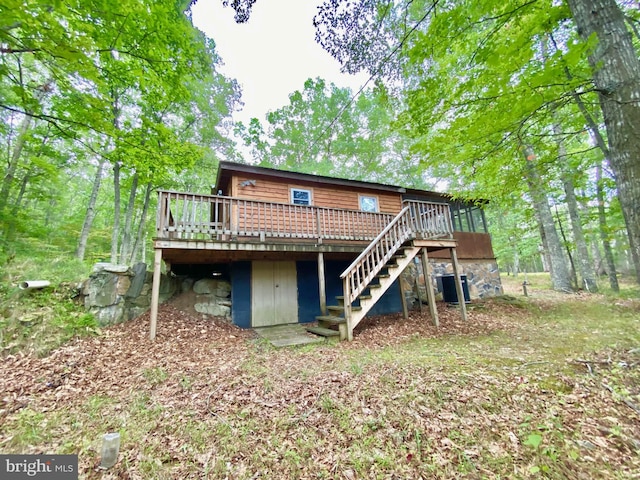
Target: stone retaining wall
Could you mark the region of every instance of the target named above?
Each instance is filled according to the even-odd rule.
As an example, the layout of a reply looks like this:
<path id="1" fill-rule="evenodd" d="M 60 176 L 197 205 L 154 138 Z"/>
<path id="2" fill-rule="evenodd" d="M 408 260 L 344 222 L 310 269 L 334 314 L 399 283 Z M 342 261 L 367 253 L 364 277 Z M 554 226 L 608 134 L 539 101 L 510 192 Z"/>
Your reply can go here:
<path id="1" fill-rule="evenodd" d="M 95 317 L 100 326 L 112 325 L 132 319 L 150 310 L 153 272 L 147 271 L 146 264 L 140 263 L 133 266 L 99 263 L 94 266 L 92 274 L 83 284 L 82 291 L 85 306 Z M 231 304 L 230 299 L 231 286 L 229 282 L 217 279 L 198 279 L 161 275 L 159 302 L 161 303 L 179 293 L 193 293 L 189 297 L 190 306 L 198 312 L 214 316 L 230 317 Z"/>
<path id="2" fill-rule="evenodd" d="M 462 274 L 466 275 L 470 298 L 476 299 L 502 295 L 503 291 L 497 264 L 494 260 L 482 261 L 463 261 L 459 261 Z M 416 277 L 418 280 L 418 288 L 421 300 L 426 301 L 426 294 L 422 266 L 422 262 L 414 262 L 406 268 L 401 277 L 405 294 L 410 303 L 417 303 L 418 297 L 416 290 Z M 429 259 L 432 274 L 431 282 L 436 294 L 436 299 L 442 300 L 442 286 L 438 279 L 444 275 L 453 274 L 453 267 L 451 262 Z"/>
<path id="3" fill-rule="evenodd" d="M 83 284 L 82 293 L 85 297 L 84 300 L 85 306 L 95 317 L 99 325 L 104 326 L 123 322 L 135 318 L 149 309 L 151 301 L 152 277 L 152 272 L 148 272 L 144 263 L 138 263 L 132 267 L 106 263 L 99 263 L 94 266 L 92 274 Z M 164 301 L 171 297 L 178 291 L 179 285 L 177 279 L 163 275 L 160 284 L 160 302 Z"/>

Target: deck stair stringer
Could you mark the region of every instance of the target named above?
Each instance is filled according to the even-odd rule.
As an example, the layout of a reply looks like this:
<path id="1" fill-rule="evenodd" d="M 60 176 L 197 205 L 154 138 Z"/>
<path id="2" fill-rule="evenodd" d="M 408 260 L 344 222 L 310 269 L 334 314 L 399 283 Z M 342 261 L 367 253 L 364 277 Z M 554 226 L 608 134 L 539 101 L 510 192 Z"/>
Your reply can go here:
<path id="1" fill-rule="evenodd" d="M 434 238 L 445 236 L 453 237 L 447 209 L 428 208 L 422 202 L 405 202 L 406 206 L 394 218 L 340 276 L 343 281 L 343 296 L 337 298 L 340 305 L 328 307 L 325 315 L 316 317 L 319 327 L 331 330 L 338 328 L 340 339 L 353 340 L 353 330 L 362 320 L 421 250 L 421 246 L 416 246 L 417 239 Z"/>
<path id="2" fill-rule="evenodd" d="M 406 268 L 420 251 L 420 247 L 409 246 L 404 248 L 404 257 L 398 260 L 396 265 L 388 269 L 388 273 L 375 276 L 376 280 L 368 285 L 369 295 L 359 297 L 359 303 L 358 307 L 350 306 L 350 316 L 347 328 L 347 339 L 351 336 L 354 329 L 365 317 Z"/>
<path id="3" fill-rule="evenodd" d="M 349 340 L 353 340 L 353 330 L 408 265 L 419 251 L 411 242 L 415 235 L 413 214 L 411 206 L 406 206 L 401 211 L 353 262 L 342 274 L 344 298 L 343 302 L 344 310 L 343 316 L 345 325 L 339 325 L 341 339 L 345 338 Z M 370 298 L 360 297 L 368 289 Z M 355 305 L 361 308 L 356 309 Z"/>
<path id="4" fill-rule="evenodd" d="M 355 299 L 350 308 L 352 322 L 359 323 L 412 261 L 421 249 L 410 245 L 401 247 L 396 254 L 384 266 L 365 290 Z M 342 341 L 348 338 L 347 322 L 344 316 L 345 306 L 345 296 L 336 297 L 338 305 L 327 306 L 328 314 L 316 317 L 319 327 L 309 327 L 306 331 L 326 337 L 339 336 Z"/>

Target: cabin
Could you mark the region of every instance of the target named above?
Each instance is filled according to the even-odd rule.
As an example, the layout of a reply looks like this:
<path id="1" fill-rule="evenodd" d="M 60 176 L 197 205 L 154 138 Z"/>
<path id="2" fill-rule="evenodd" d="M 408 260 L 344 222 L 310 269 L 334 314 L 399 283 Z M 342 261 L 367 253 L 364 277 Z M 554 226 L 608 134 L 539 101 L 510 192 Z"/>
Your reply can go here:
<path id="1" fill-rule="evenodd" d="M 308 324 L 313 333 L 351 340 L 358 325 L 368 315 L 402 312 L 407 315 L 406 289 L 400 279 L 403 272 L 416 271 L 424 283 L 429 310 L 434 323 L 438 324 L 436 287 L 444 277 L 450 276 L 456 299 L 476 298 L 501 293 L 499 275 L 481 204 L 455 200 L 450 195 L 389 185 L 299 173 L 230 162 L 220 162 L 216 183 L 210 195 L 159 190 L 156 231 L 153 243 L 155 253 L 151 311 L 151 339 L 156 336 L 161 264 L 165 263 L 167 270 L 179 273 L 198 271 L 226 277 L 231 285 L 231 317 L 234 324 L 245 329 L 292 323 Z M 457 302 L 462 316 L 466 319 L 465 301 Z"/>

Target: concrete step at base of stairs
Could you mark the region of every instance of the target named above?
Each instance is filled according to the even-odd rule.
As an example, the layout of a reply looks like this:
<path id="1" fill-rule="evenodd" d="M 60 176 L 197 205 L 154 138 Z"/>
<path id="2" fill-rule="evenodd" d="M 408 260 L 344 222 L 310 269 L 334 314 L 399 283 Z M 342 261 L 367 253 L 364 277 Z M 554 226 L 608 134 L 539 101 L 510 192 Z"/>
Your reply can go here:
<path id="1" fill-rule="evenodd" d="M 328 328 L 318 326 L 316 327 L 307 327 L 306 330 L 307 332 L 312 333 L 316 335 L 329 338 L 330 337 L 339 337 L 340 334 L 338 330 L 335 330 Z"/>

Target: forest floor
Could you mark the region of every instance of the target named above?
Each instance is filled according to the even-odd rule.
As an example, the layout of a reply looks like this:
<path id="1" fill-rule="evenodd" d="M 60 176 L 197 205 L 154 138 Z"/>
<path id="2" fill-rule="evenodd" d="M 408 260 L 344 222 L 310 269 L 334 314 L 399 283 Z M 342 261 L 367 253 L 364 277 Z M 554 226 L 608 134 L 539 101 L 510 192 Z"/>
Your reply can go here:
<path id="1" fill-rule="evenodd" d="M 507 296 L 469 304 L 469 322 L 461 322 L 458 310 L 439 303 L 441 328 L 432 327 L 428 312 L 412 311 L 408 320 L 396 315 L 368 319 L 356 331 L 354 341 L 277 349 L 222 321 L 184 311 L 169 303 L 161 307 L 156 342 L 148 341 L 148 313 L 131 322 L 94 332 L 92 336 L 72 339 L 43 358 L 25 351 L 5 355 L 0 365 L 0 453 L 78 453 L 81 479 L 285 478 L 570 478 L 640 478 L 640 304 L 637 287 L 631 295 L 559 294 L 547 290 L 545 278 L 530 276 L 529 297 L 522 296 L 521 279 L 503 278 Z M 99 469 L 102 434 L 118 431 L 122 437 L 118 464 L 106 471 Z"/>

